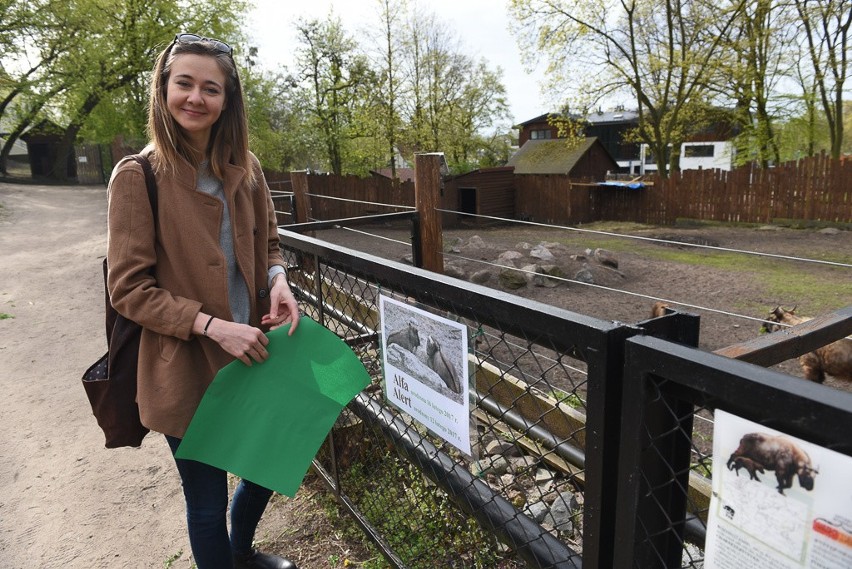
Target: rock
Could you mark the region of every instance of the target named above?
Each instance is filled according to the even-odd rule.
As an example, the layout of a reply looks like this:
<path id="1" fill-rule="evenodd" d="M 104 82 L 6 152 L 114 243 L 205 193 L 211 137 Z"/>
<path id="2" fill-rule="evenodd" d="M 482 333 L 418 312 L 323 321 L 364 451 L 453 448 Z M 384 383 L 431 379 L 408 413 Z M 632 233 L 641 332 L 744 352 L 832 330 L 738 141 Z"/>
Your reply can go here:
<path id="1" fill-rule="evenodd" d="M 457 254 L 461 252 L 460 248 L 463 243 L 462 239 L 458 237 L 449 240 L 444 242 L 443 246 L 444 252 L 451 252 Z"/>
<path id="2" fill-rule="evenodd" d="M 830 227 L 819 230 L 819 233 L 825 235 L 836 235 L 840 233 L 840 230 L 836 228 Z"/>
<path id="3" fill-rule="evenodd" d="M 525 250 L 529 250 L 533 247 L 530 243 L 526 242 L 520 242 L 514 247 L 517 249 Z"/>
<path id="4" fill-rule="evenodd" d="M 610 251 L 603 249 L 599 248 L 594 250 L 594 257 L 600 264 L 614 268 L 618 269 L 618 259 L 614 253 Z"/>
<path id="5" fill-rule="evenodd" d="M 576 511 L 572 504 L 575 503 L 574 498 L 574 494 L 566 491 L 559 494 L 551 506 L 548 515 L 552 524 L 559 532 L 564 534 L 573 532 L 573 519 Z"/>
<path id="6" fill-rule="evenodd" d="M 516 290 L 524 287 L 527 283 L 526 274 L 515 269 L 502 269 L 499 275 L 500 284 L 505 288 L 511 290 Z"/>
<path id="7" fill-rule="evenodd" d="M 564 278 L 567 276 L 562 269 L 557 265 L 541 265 L 541 272 L 546 275 L 559 278 Z"/>
<path id="8" fill-rule="evenodd" d="M 470 470 L 473 475 L 478 477 L 482 477 L 490 474 L 499 475 L 505 474 L 508 470 L 509 464 L 507 460 L 501 456 L 496 456 L 482 459 L 474 462 L 470 465 Z"/>
<path id="9" fill-rule="evenodd" d="M 470 237 L 467 243 L 467 246 L 473 248 L 482 248 L 486 246 L 484 241 L 479 235 L 475 235 Z"/>
<path id="10" fill-rule="evenodd" d="M 508 458 L 509 471 L 517 475 L 530 471 L 536 466 L 537 460 L 529 456 L 516 456 Z"/>
<path id="11" fill-rule="evenodd" d="M 500 455 L 506 457 L 517 457 L 521 455 L 521 453 L 517 446 L 512 442 L 501 438 L 497 438 L 485 445 L 485 450 L 488 455 Z"/>
<path id="12" fill-rule="evenodd" d="M 682 556 L 682 567 L 689 567 L 695 569 L 703 569 L 704 565 L 704 553 L 696 545 L 689 543 L 684 543 L 684 550 Z"/>
<path id="13" fill-rule="evenodd" d="M 516 251 L 505 251 L 497 257 L 495 262 L 500 265 L 515 266 L 514 261 L 518 259 L 523 257 L 523 254 Z"/>
<path id="14" fill-rule="evenodd" d="M 559 266 L 555 265 L 542 265 L 537 267 L 536 274 L 533 278 L 533 285 L 541 287 L 554 288 L 563 282 L 566 276 Z"/>
<path id="15" fill-rule="evenodd" d="M 445 264 L 444 269 L 444 274 L 451 277 L 466 280 L 467 277 L 465 273 L 461 268 L 456 265 L 452 264 Z"/>
<path id="16" fill-rule="evenodd" d="M 558 286 L 559 282 L 552 279 L 541 273 L 536 273 L 538 274 L 533 275 L 532 283 L 535 287 L 554 288 Z"/>
<path id="17" fill-rule="evenodd" d="M 551 251 L 547 248 L 540 244 L 530 251 L 529 255 L 535 258 L 546 261 L 551 261 L 555 259 L 555 258 Z"/>
<path id="18" fill-rule="evenodd" d="M 479 284 L 483 284 L 487 282 L 491 279 L 491 272 L 486 269 L 483 269 L 472 274 L 469 280 L 472 282 Z"/>
<path id="19" fill-rule="evenodd" d="M 574 277 L 574 280 L 584 283 L 590 284 L 594 284 L 595 280 L 593 275 L 590 270 L 586 266 L 577 272 Z"/>
<path id="20" fill-rule="evenodd" d="M 535 482 L 538 484 L 544 484 L 549 482 L 554 479 L 554 474 L 549 470 L 545 468 L 538 468 L 535 474 Z"/>
<path id="21" fill-rule="evenodd" d="M 546 513 L 541 525 L 544 527 L 550 526 L 559 534 L 565 535 L 573 533 L 573 521 L 571 517 L 566 516 L 560 512 L 555 512 L 551 509 Z"/>
<path id="22" fill-rule="evenodd" d="M 529 264 L 521 267 L 520 269 L 524 274 L 527 282 L 533 282 L 534 277 L 536 273 L 537 273 L 539 269 L 539 265 L 535 264 Z"/>
<path id="23" fill-rule="evenodd" d="M 548 511 L 548 505 L 542 501 L 536 501 L 538 502 L 528 503 L 524 509 L 525 513 L 537 522 L 541 523 L 544 519 Z"/>

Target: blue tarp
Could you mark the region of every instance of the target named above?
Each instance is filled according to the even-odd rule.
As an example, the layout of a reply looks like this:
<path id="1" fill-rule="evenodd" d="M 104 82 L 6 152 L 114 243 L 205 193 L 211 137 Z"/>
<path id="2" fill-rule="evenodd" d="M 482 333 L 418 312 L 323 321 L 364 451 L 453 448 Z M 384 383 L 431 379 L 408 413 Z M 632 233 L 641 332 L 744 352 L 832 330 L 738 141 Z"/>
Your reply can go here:
<path id="1" fill-rule="evenodd" d="M 619 187 L 631 189 L 645 189 L 645 184 L 641 182 L 629 182 L 609 181 L 604 182 L 598 182 L 597 185 L 600 186 Z"/>

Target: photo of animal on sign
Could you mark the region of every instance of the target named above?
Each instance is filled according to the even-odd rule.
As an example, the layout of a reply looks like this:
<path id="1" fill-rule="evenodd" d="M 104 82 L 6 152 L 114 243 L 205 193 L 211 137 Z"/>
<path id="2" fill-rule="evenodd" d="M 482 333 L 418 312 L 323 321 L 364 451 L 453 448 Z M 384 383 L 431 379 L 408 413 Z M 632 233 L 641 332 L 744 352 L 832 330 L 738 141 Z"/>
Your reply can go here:
<path id="1" fill-rule="evenodd" d="M 385 398 L 391 404 L 410 415 L 434 433 L 466 454 L 470 455 L 470 429 L 468 387 L 467 328 L 457 322 L 437 316 L 410 304 L 382 295 L 380 299 Z"/>
<path id="2" fill-rule="evenodd" d="M 852 568 L 852 488 L 848 483 L 852 475 L 852 458 L 717 409 L 715 414 L 712 488 L 705 553 L 705 569 L 724 569 L 729 567 L 782 568 Z"/>

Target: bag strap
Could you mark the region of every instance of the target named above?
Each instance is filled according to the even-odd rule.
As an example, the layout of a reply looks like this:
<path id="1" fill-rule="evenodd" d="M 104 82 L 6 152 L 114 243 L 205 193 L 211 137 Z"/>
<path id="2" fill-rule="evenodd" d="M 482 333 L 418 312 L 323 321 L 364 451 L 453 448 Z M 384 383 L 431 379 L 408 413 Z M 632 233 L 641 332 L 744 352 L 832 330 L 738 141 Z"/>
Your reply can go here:
<path id="1" fill-rule="evenodd" d="M 157 224 L 158 202 L 157 188 L 156 181 L 152 167 L 147 157 L 142 154 L 135 154 L 130 157 L 137 162 L 142 167 L 145 179 L 148 196 L 152 211 L 155 225 Z"/>

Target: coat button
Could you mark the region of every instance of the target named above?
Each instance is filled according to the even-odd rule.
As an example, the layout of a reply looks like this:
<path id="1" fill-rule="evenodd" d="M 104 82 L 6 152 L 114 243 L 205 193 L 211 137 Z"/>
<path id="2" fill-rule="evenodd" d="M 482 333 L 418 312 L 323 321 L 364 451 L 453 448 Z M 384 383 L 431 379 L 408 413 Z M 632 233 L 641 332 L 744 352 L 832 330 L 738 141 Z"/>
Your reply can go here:
<path id="1" fill-rule="evenodd" d="M 260 289 L 258 293 L 258 296 L 262 299 L 267 297 L 268 293 L 269 292 L 265 289 Z"/>

